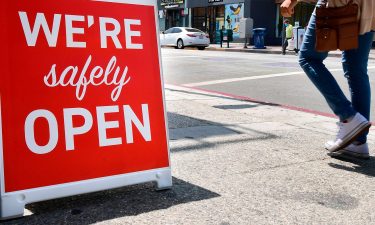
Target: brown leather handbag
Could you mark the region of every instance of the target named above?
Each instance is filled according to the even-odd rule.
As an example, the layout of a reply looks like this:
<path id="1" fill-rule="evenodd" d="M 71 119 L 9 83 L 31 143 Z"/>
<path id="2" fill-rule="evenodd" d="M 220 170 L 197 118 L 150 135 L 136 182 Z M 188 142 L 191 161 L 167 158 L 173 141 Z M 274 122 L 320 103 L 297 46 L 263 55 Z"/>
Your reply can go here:
<path id="1" fill-rule="evenodd" d="M 339 49 L 343 51 L 345 50 L 349 50 L 358 48 L 359 25 L 358 16 L 358 5 L 353 3 L 353 1 L 351 0 L 348 5 L 342 7 L 332 8 L 327 8 L 327 2 L 324 6 L 316 8 L 316 50 L 320 52 L 325 52 Z"/>

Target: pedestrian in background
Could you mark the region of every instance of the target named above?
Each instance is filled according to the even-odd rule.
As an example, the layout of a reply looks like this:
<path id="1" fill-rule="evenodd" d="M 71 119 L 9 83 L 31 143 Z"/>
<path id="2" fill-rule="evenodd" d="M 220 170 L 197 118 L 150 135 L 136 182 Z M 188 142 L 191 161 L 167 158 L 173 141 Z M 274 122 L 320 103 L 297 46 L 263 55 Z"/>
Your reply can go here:
<path id="1" fill-rule="evenodd" d="M 289 44 L 288 45 L 289 39 L 290 41 L 293 37 L 293 25 L 291 25 L 289 19 L 285 19 L 284 22 L 285 36 L 282 47 L 282 54 L 284 55 L 286 54 L 286 50 Z"/>
<path id="2" fill-rule="evenodd" d="M 333 76 L 323 63 L 328 56 L 328 52 L 319 52 L 315 50 L 316 38 L 316 15 L 315 10 L 311 17 L 300 52 L 299 61 L 302 68 L 313 83 L 318 89 L 324 97 L 332 110 L 339 118 L 338 126 L 340 127 L 335 140 L 326 142 L 325 148 L 331 152 L 330 155 L 339 156 L 337 155 L 346 154 L 362 158 L 369 158 L 369 150 L 367 142 L 367 138 L 368 130 L 371 125 L 369 121 L 370 117 L 370 111 L 371 93 L 367 67 L 369 55 L 374 37 L 373 31 L 375 28 L 375 0 L 326 0 L 319 0 L 316 7 L 343 7 L 350 3 L 357 4 L 359 9 L 359 13 L 358 17 L 360 26 L 358 37 L 358 48 L 342 52 L 342 64 L 344 72 L 344 76 L 347 78 L 350 90 L 351 100 L 347 99 Z M 297 0 L 285 0 L 281 6 L 281 12 L 284 17 L 289 17 L 294 13 L 293 9 L 297 3 Z"/>

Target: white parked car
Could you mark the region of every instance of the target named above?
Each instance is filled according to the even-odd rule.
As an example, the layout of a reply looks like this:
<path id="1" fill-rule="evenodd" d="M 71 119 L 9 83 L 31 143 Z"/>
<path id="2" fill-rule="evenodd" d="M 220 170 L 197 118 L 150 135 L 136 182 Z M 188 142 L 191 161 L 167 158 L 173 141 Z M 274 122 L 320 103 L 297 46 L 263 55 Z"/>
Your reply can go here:
<path id="1" fill-rule="evenodd" d="M 160 34 L 160 41 L 162 46 L 173 46 L 179 49 L 183 49 L 183 48 L 188 46 L 191 47 L 196 47 L 200 50 L 204 50 L 205 48 L 209 46 L 210 42 L 209 35 L 200 30 L 194 28 L 184 27 L 173 27 Z"/>

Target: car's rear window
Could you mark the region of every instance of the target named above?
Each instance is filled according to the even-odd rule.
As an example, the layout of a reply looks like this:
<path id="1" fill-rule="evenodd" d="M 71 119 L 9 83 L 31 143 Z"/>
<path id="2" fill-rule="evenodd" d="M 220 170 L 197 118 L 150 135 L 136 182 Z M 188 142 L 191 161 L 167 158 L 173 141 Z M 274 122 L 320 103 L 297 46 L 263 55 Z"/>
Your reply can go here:
<path id="1" fill-rule="evenodd" d="M 198 32 L 203 33 L 203 31 L 197 29 L 191 28 L 186 28 L 186 31 L 189 32 Z"/>

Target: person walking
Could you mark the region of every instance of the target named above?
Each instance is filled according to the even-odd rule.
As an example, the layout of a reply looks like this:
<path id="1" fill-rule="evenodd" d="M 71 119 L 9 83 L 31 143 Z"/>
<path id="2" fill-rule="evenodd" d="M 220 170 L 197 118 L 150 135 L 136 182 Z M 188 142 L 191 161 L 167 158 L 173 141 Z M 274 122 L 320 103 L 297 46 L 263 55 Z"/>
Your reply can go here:
<path id="1" fill-rule="evenodd" d="M 292 39 L 293 37 L 293 25 L 291 25 L 289 19 L 285 19 L 284 22 L 285 34 L 284 33 L 283 31 L 283 36 L 285 35 L 285 38 L 283 38 L 282 53 L 284 56 L 286 53 L 286 49 L 288 46 L 288 41 Z"/>
<path id="2" fill-rule="evenodd" d="M 339 129 L 335 140 L 329 141 L 325 143 L 325 148 L 329 151 L 331 156 L 338 156 L 343 154 L 365 159 L 369 159 L 369 150 L 367 142 L 368 131 L 371 124 L 369 121 L 370 117 L 370 111 L 371 93 L 367 67 L 368 63 L 369 55 L 374 37 L 375 23 L 375 0 L 317 0 L 317 7 L 342 7 L 352 2 L 358 5 L 359 11 L 358 17 L 360 26 L 358 37 L 359 45 L 357 49 L 342 51 L 342 65 L 344 72 L 344 76 L 347 78 L 350 90 L 351 99 L 348 100 L 341 89 L 333 76 L 325 66 L 323 62 L 328 56 L 328 52 L 319 52 L 315 50 L 316 38 L 316 15 L 315 10 L 312 15 L 306 31 L 303 43 L 300 50 L 299 59 L 299 64 L 313 83 L 324 97 L 331 109 L 339 119 L 338 125 Z M 281 6 L 281 12 L 284 17 L 290 17 L 294 12 L 293 8 L 297 5 L 297 0 L 284 0 Z"/>

